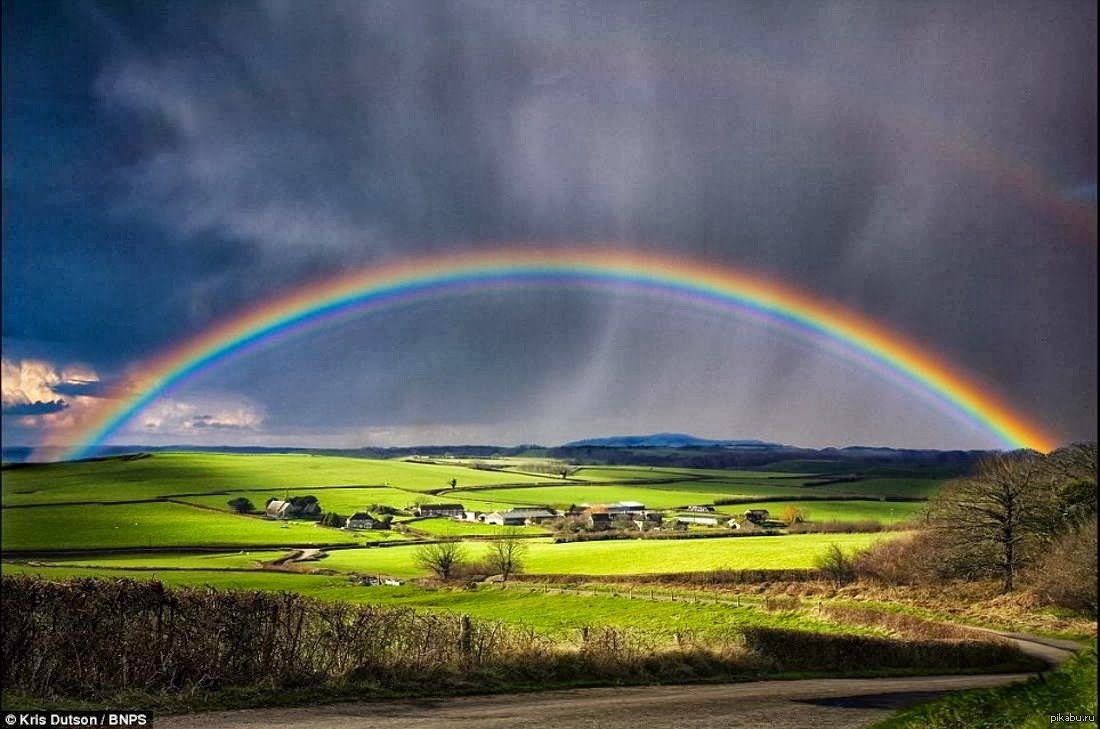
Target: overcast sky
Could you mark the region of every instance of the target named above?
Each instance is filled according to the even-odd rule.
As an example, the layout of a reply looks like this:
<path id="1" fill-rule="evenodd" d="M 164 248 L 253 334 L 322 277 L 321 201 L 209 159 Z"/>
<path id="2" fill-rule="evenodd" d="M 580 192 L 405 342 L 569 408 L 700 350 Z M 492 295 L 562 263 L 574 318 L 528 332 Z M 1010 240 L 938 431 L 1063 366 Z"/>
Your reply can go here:
<path id="1" fill-rule="evenodd" d="M 78 421 L 144 360 L 233 314 L 322 275 L 439 252 L 512 246 L 618 245 L 759 272 L 852 308 L 923 345 L 1064 441 L 1096 438 L 1097 263 L 1096 259 L 1097 63 L 1096 2 L 476 2 L 34 2 L 17 0 L 3 4 L 3 432 L 4 444 L 37 443 L 50 423 Z M 590 436 L 670 430 L 724 438 L 756 438 L 809 446 L 858 444 L 953 448 L 997 446 L 993 436 L 821 345 L 748 319 L 617 294 L 562 290 L 466 295 L 354 319 L 225 364 L 155 403 L 117 436 L 116 442 L 347 446 L 443 443 L 553 444 Z"/>

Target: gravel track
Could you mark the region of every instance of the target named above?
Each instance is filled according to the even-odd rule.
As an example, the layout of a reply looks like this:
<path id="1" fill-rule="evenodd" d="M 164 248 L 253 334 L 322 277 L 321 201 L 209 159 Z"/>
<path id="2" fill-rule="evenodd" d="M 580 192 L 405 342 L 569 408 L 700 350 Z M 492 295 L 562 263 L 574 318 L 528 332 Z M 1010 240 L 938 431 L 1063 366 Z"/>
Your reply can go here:
<path id="1" fill-rule="evenodd" d="M 899 708 L 961 689 L 989 687 L 1025 680 L 1032 674 L 961 675 L 862 679 L 820 679 L 704 685 L 577 689 L 520 694 L 335 704 L 309 707 L 226 711 L 158 718 L 156 729 L 401 729 L 649 729 L 668 727 L 688 729 L 719 729 L 757 727 L 832 729 L 865 727 L 886 717 Z M 1049 641 L 1019 634 L 1001 634 L 1016 641 L 1024 652 L 1055 665 L 1065 660 L 1077 645 L 1063 641 Z"/>

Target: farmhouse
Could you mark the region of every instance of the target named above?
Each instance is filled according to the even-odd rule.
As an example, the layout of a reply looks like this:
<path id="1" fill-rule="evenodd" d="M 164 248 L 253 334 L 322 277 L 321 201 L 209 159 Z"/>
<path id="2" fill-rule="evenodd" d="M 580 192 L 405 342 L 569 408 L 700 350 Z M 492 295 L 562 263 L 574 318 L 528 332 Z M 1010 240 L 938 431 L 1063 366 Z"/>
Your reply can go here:
<path id="1" fill-rule="evenodd" d="M 758 524 L 765 522 L 770 518 L 770 512 L 766 509 L 749 509 L 744 514 L 745 519 L 751 522 Z"/>
<path id="2" fill-rule="evenodd" d="M 265 512 L 268 517 L 283 519 L 302 517 L 306 518 L 319 516 L 321 512 L 320 504 L 314 496 L 305 496 L 303 497 L 292 497 L 286 500 L 271 500 L 267 505 Z"/>
<path id="3" fill-rule="evenodd" d="M 465 515 L 465 509 L 462 504 L 448 503 L 439 503 L 437 504 L 423 504 L 418 506 L 416 510 L 416 515 L 421 517 L 436 516 L 454 517 L 463 518 Z"/>
<path id="4" fill-rule="evenodd" d="M 483 521 L 484 516 L 483 512 L 473 511 L 465 511 L 462 519 L 466 521 L 476 522 L 479 521 Z"/>
<path id="5" fill-rule="evenodd" d="M 493 512 L 486 515 L 483 522 L 490 525 L 509 526 L 523 526 L 526 521 L 526 517 L 523 513 L 513 510 L 501 512 Z"/>
<path id="6" fill-rule="evenodd" d="M 611 525 L 612 515 L 610 514 L 606 505 L 594 505 L 585 509 L 583 514 L 587 525 L 594 530 L 601 530 L 609 528 Z"/>
<path id="7" fill-rule="evenodd" d="M 558 517 L 557 512 L 549 508 L 539 507 L 515 507 L 512 511 L 516 513 L 522 514 L 525 518 L 526 523 L 534 524 L 544 522 Z"/>
<path id="8" fill-rule="evenodd" d="M 267 503 L 266 512 L 265 512 L 267 516 L 275 518 L 286 518 L 286 511 L 289 505 L 288 501 L 277 500 L 273 500 Z"/>
<path id="9" fill-rule="evenodd" d="M 612 515 L 629 515 L 642 514 L 645 510 L 645 506 L 641 502 L 631 501 L 623 501 L 607 505 L 607 512 Z"/>
<path id="10" fill-rule="evenodd" d="M 374 516 L 368 512 L 357 512 L 349 517 L 344 529 L 390 529 L 390 523 Z"/>

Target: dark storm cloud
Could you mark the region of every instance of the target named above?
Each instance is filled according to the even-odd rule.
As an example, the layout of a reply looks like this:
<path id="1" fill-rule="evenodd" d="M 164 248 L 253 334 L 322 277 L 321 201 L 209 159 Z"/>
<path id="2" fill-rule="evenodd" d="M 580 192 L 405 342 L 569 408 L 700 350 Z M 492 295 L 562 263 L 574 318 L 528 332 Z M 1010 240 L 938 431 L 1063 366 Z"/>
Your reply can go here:
<path id="1" fill-rule="evenodd" d="M 100 398 L 109 396 L 115 388 L 115 383 L 97 380 L 70 380 L 57 383 L 50 386 L 51 390 L 59 395 L 78 396 Z"/>
<path id="2" fill-rule="evenodd" d="M 4 416 L 30 416 L 41 415 L 60 412 L 69 406 L 64 400 L 55 400 L 47 402 L 37 401 L 30 403 L 20 403 L 4 404 L 2 412 Z"/>
<path id="3" fill-rule="evenodd" d="M 25 273 L 4 282 L 18 293 L 18 315 L 5 316 L 5 335 L 31 339 L 87 337 L 87 357 L 118 367 L 237 309 L 312 277 L 384 260 L 475 247 L 608 242 L 763 271 L 873 316 L 948 357 L 1065 436 L 1095 436 L 1096 362 L 1095 207 L 1077 211 L 1064 193 L 1093 179 L 1096 155 L 1095 6 L 1088 3 L 532 3 L 330 1 L 167 5 L 153 13 L 94 4 L 88 14 L 102 37 L 86 84 L 106 148 L 83 168 L 99 171 L 106 221 L 72 244 L 37 218 L 4 254 Z M 460 423 L 487 427 L 524 413 L 532 436 L 501 425 L 500 441 L 579 437 L 642 428 L 812 443 L 874 438 L 917 445 L 974 437 L 894 402 L 883 417 L 881 384 L 847 378 L 838 362 L 738 324 L 679 314 L 620 296 L 561 295 L 457 300 L 349 324 L 227 369 L 216 382 L 266 405 L 271 429 Z M 83 277 L 73 277 L 65 246 L 79 247 Z M 49 290 L 48 275 L 62 275 L 68 287 Z"/>

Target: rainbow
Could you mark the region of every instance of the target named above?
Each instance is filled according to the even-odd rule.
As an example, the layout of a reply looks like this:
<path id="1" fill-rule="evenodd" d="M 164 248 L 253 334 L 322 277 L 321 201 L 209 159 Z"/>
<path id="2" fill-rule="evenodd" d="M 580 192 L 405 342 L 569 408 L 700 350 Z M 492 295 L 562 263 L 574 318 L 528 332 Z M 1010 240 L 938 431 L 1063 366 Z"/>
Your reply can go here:
<path id="1" fill-rule="evenodd" d="M 234 316 L 147 361 L 76 428 L 50 433 L 70 444 L 63 458 L 85 458 L 158 398 L 223 362 L 333 320 L 385 306 L 471 292 L 536 288 L 591 287 L 601 290 L 626 291 L 751 314 L 797 330 L 890 373 L 897 380 L 948 405 L 951 411 L 995 436 L 1007 448 L 1027 447 L 1049 452 L 1055 445 L 1054 439 L 932 353 L 862 315 L 783 284 L 743 271 L 649 253 L 592 247 L 581 249 L 548 249 L 512 248 L 406 260 L 314 282 Z"/>

